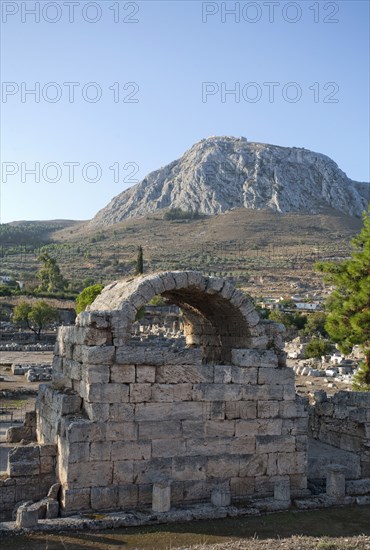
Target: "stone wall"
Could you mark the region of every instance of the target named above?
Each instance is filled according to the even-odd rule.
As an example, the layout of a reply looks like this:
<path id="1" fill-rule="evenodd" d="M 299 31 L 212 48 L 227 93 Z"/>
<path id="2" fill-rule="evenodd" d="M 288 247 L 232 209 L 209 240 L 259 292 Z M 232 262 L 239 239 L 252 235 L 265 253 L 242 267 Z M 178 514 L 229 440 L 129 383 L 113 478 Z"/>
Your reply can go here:
<path id="1" fill-rule="evenodd" d="M 317 440 L 352 454 L 352 479 L 370 477 L 370 394 L 366 392 L 339 392 L 329 398 L 324 391 L 314 393 L 316 400 L 309 413 L 309 435 Z"/>
<path id="2" fill-rule="evenodd" d="M 236 498 L 272 496 L 278 484 L 288 485 L 294 497 L 306 492 L 307 411 L 295 394 L 293 370 L 286 368 L 282 349 L 281 326 L 260 321 L 251 304 L 243 294 L 224 281 L 189 272 L 173 272 L 110 285 L 90 308 L 90 312 L 79 314 L 75 327 L 63 327 L 59 330 L 53 363 L 53 386 L 41 386 L 37 402 L 37 441 L 46 444 L 56 444 L 58 449 L 58 478 L 62 486 L 61 505 L 64 515 L 75 511 L 127 509 L 151 505 L 158 483 L 169 485 L 172 505 L 209 501 L 213 490 L 218 488 Z M 131 340 L 131 326 L 137 311 L 157 293 L 170 297 L 183 308 L 187 346 L 144 344 Z"/>
<path id="3" fill-rule="evenodd" d="M 56 459 L 57 449 L 55 445 L 43 445 L 32 443 L 28 445 L 15 447 L 9 452 L 7 473 L 5 479 L 0 479 L 0 520 L 10 520 L 16 507 L 26 501 L 37 501 L 47 496 L 50 487 L 54 484 L 56 477 Z"/>
<path id="4" fill-rule="evenodd" d="M 233 500 L 275 497 L 274 509 L 287 508 L 292 497 L 307 495 L 307 404 L 295 395 L 294 371 L 286 367 L 282 336 L 283 325 L 260 320 L 250 300 L 226 281 L 193 272 L 166 272 L 113 283 L 104 289 L 87 311 L 80 313 L 74 326 L 59 328 L 53 361 L 53 384 L 40 386 L 36 404 L 36 443 L 20 447 L 10 454 L 7 480 L 3 482 L 6 492 L 31 470 L 33 489 L 26 482 L 25 499 L 38 500 L 55 479 L 61 484 L 60 501 L 62 515 L 85 511 L 125 510 L 152 506 L 158 513 L 174 506 L 208 501 L 220 507 Z M 182 309 L 186 342 L 174 339 L 142 342 L 131 333 L 138 311 L 158 293 Z M 19 437 L 21 432 L 13 432 L 12 437 Z"/>

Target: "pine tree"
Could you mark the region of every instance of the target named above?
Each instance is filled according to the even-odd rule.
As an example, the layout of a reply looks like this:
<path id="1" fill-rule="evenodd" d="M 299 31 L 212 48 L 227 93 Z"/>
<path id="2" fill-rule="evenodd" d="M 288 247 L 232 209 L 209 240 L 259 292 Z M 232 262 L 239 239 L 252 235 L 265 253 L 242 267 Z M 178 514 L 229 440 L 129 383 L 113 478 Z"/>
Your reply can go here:
<path id="1" fill-rule="evenodd" d="M 138 254 L 137 258 L 136 265 L 135 275 L 143 274 L 144 269 L 143 268 L 143 251 L 142 246 L 139 246 L 138 250 Z"/>
<path id="2" fill-rule="evenodd" d="M 325 327 L 332 340 L 338 343 L 339 350 L 346 354 L 350 353 L 354 345 L 359 345 L 365 356 L 365 360 L 357 374 L 354 381 L 354 389 L 370 391 L 370 204 L 367 212 L 363 214 L 364 225 L 360 233 L 352 239 L 353 250 L 351 254 L 351 258 L 341 263 L 326 262 L 317 264 L 317 269 L 325 274 L 325 280 L 336 287 L 327 301 L 326 308 L 328 314 Z"/>

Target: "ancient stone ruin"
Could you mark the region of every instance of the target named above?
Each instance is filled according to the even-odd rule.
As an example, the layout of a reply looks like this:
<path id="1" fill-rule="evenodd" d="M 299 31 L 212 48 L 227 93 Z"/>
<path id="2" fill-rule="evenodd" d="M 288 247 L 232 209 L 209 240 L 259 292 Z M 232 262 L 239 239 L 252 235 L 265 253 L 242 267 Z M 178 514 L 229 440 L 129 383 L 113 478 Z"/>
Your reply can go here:
<path id="1" fill-rule="evenodd" d="M 249 299 L 223 279 L 204 276 L 196 271 L 160 273 L 113 283 L 105 288 L 88 310 L 78 315 L 75 326 L 59 328 L 53 364 L 53 382 L 40 387 L 35 416 L 28 416 L 30 440 L 36 434 L 36 442 L 16 449 L 9 454 L 8 478 L 0 482 L 2 511 L 9 514 L 20 501 L 43 499 L 43 517 L 53 517 L 56 511 L 48 490 L 56 481 L 61 486 L 55 498 L 64 517 L 77 512 L 132 510 L 148 507 L 157 512 L 166 512 L 175 507 L 210 501 L 216 506 L 226 506 L 238 500 L 274 498 L 276 510 L 289 506 L 291 498 L 307 496 L 307 404 L 296 395 L 293 370 L 286 367 L 281 325 L 260 319 Z M 142 342 L 134 333 L 132 326 L 141 308 L 158 294 L 182 309 L 186 341 L 165 340 Z M 17 428 L 13 428 L 12 437 L 17 441 Z"/>

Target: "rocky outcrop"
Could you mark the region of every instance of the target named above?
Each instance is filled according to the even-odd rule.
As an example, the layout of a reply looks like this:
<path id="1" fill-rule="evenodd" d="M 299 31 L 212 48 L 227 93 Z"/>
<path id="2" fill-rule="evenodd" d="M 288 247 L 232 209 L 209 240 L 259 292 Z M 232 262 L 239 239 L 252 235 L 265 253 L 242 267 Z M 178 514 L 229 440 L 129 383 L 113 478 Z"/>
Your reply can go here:
<path id="1" fill-rule="evenodd" d="M 370 184 L 352 181 L 328 156 L 301 148 L 291 148 L 259 143 L 248 142 L 246 138 L 222 137 L 211 137 L 196 144 L 179 159 L 160 169 L 151 173 L 139 183 L 118 195 L 90 221 L 92 226 L 107 226 L 129 218 L 138 217 L 166 208 L 179 208 L 209 215 L 219 214 L 234 208 L 267 209 L 283 213 L 296 212 L 318 213 L 322 208 L 329 207 L 352 216 L 359 216 L 366 209 L 370 194 Z"/>

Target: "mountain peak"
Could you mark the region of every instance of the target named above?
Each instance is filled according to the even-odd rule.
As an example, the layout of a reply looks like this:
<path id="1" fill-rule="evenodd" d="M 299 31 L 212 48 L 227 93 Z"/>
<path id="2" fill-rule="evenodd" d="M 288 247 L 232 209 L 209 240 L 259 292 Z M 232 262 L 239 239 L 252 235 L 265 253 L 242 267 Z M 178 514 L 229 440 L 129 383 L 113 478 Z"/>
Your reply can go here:
<path id="1" fill-rule="evenodd" d="M 366 209 L 370 194 L 370 184 L 352 181 L 329 157 L 303 148 L 285 147 L 248 141 L 246 137 L 212 136 L 196 143 L 179 159 L 158 170 L 152 172 L 139 183 L 119 194 L 91 220 L 90 224 L 97 226 L 108 226 L 128 218 L 138 217 L 166 208 L 179 208 L 209 215 L 219 214 L 235 208 L 268 209 L 283 213 L 294 212 L 319 213 L 322 208 L 329 207 L 352 216 L 359 216 Z"/>

